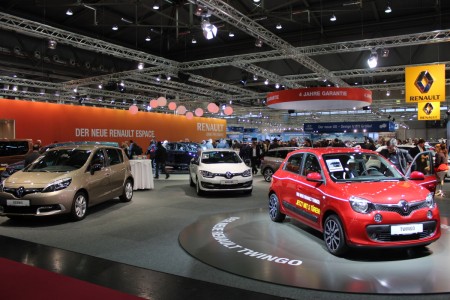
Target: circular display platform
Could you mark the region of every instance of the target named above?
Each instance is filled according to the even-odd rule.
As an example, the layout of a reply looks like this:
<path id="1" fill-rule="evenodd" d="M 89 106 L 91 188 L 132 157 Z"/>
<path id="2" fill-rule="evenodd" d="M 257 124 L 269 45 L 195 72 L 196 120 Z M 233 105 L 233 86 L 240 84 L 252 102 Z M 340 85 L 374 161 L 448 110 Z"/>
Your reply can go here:
<path id="1" fill-rule="evenodd" d="M 333 256 L 326 249 L 320 233 L 302 225 L 289 217 L 282 223 L 275 223 L 270 220 L 267 210 L 260 209 L 205 217 L 185 228 L 179 235 L 179 242 L 188 253 L 205 263 L 223 270 L 246 277 L 278 284 L 304 288 L 332 291 L 360 293 L 409 294 L 436 293 L 446 293 L 450 291 L 450 269 L 446 267 L 450 264 L 450 227 L 442 224 L 442 236 L 438 241 L 426 247 L 410 249 L 380 249 L 374 250 L 352 249 L 350 253 L 344 257 Z"/>

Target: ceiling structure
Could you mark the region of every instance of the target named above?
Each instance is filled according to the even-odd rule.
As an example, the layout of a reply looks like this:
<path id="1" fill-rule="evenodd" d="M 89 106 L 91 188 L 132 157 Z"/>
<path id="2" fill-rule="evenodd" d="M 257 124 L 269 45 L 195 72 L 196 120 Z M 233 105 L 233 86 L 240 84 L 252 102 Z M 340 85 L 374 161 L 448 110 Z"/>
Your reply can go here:
<path id="1" fill-rule="evenodd" d="M 0 96 L 7 98 L 113 107 L 127 110 L 134 102 L 142 110 L 147 110 L 150 100 L 163 96 L 192 112 L 197 108 L 203 108 L 206 117 L 226 117 L 229 125 L 266 128 L 274 130 L 300 129 L 305 122 L 328 122 L 386 120 L 389 116 L 402 125 L 417 119 L 417 104 L 404 103 L 405 66 L 441 63 L 446 65 L 446 78 L 450 78 L 450 1 L 438 0 L 351 0 L 347 1 L 321 0 L 280 1 L 276 0 L 226 0 L 2 0 L 0 6 Z M 373 91 L 373 101 L 371 109 L 302 111 L 275 110 L 264 105 L 267 93 L 284 89 L 327 86 L 360 87 Z M 234 111 L 230 117 L 221 111 L 216 114 L 209 113 L 206 106 L 211 102 L 232 107 Z M 217 34 L 213 39 L 206 39 L 201 24 L 217 27 Z M 446 101 L 442 105 L 441 120 L 445 119 L 448 106 L 450 79 L 446 79 Z M 371 70 L 366 61 L 374 50 L 378 55 L 378 66 Z M 174 113 L 165 106 L 150 110 L 163 113 Z M 384 12 L 388 5 L 392 12 Z M 137 69 L 139 63 L 143 64 L 143 69 Z"/>

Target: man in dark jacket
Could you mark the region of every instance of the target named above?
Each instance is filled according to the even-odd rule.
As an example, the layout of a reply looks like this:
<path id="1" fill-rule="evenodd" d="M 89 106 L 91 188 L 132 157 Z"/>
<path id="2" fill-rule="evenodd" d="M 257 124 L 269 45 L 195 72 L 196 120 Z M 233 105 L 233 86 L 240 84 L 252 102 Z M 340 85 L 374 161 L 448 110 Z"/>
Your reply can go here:
<path id="1" fill-rule="evenodd" d="M 166 174 L 166 178 L 167 180 L 170 176 L 167 172 L 166 168 L 167 152 L 166 148 L 164 147 L 160 141 L 158 141 L 157 144 L 155 154 L 155 161 L 156 165 L 155 168 L 155 177 L 153 178 L 158 179 L 159 177 L 159 170 L 161 167 L 162 173 Z"/>
<path id="2" fill-rule="evenodd" d="M 387 158 L 392 164 L 394 164 L 401 173 L 405 174 L 409 165 L 413 160 L 413 159 L 407 150 L 401 149 L 397 147 L 398 145 L 397 139 L 393 138 L 387 142 L 387 148 L 382 150 L 380 154 Z"/>

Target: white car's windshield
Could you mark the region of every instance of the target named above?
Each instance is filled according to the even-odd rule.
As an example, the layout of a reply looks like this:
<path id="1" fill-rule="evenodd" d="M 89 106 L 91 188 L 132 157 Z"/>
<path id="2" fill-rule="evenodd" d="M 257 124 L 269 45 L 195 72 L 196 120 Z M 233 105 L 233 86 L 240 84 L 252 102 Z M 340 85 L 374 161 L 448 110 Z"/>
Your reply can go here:
<path id="1" fill-rule="evenodd" d="M 235 151 L 210 151 L 206 152 L 203 152 L 201 158 L 201 162 L 205 164 L 210 164 L 231 163 L 241 163 L 242 161 Z"/>
<path id="2" fill-rule="evenodd" d="M 404 178 L 399 171 L 386 160 L 380 156 L 374 154 L 362 153 L 338 153 L 334 154 L 329 154 L 323 155 L 324 160 L 331 178 L 336 182 L 359 181 L 371 182 L 380 181 L 404 180 Z"/>
<path id="3" fill-rule="evenodd" d="M 24 170 L 26 172 L 63 172 L 72 171 L 81 168 L 86 162 L 91 152 L 91 151 L 75 149 L 62 149 L 60 150 L 50 150 L 46 152 L 33 163 Z"/>

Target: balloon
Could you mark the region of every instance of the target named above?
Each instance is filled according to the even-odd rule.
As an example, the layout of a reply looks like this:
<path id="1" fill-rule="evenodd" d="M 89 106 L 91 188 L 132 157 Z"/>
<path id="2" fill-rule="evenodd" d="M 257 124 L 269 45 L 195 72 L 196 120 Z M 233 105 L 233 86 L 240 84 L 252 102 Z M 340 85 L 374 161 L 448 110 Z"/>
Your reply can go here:
<path id="1" fill-rule="evenodd" d="M 135 105 L 131 105 L 129 108 L 129 112 L 134 115 L 135 114 L 137 114 L 138 110 L 139 110 L 137 106 Z"/>
<path id="2" fill-rule="evenodd" d="M 156 99 L 152 99 L 150 102 L 150 106 L 153 108 L 157 108 L 158 106 L 158 101 Z"/>
<path id="3" fill-rule="evenodd" d="M 198 108 L 195 110 L 195 114 L 198 118 L 199 117 L 203 116 L 204 112 L 202 108 Z"/>
<path id="4" fill-rule="evenodd" d="M 165 106 L 167 103 L 167 99 L 164 97 L 160 97 L 157 99 L 158 105 L 159 106 Z"/>
<path id="5" fill-rule="evenodd" d="M 209 103 L 207 107 L 208 111 L 211 113 L 217 113 L 219 111 L 219 107 L 214 103 Z"/>
<path id="6" fill-rule="evenodd" d="M 231 106 L 227 106 L 224 110 L 224 113 L 229 116 L 230 115 L 233 113 L 233 108 Z"/>
<path id="7" fill-rule="evenodd" d="M 185 106 L 179 106 L 177 109 L 177 113 L 181 115 L 184 115 L 185 114 L 187 110 Z"/>
<path id="8" fill-rule="evenodd" d="M 193 119 L 193 113 L 191 112 L 187 112 L 186 114 L 186 118 L 190 120 Z"/>
<path id="9" fill-rule="evenodd" d="M 177 107 L 176 103 L 175 102 L 171 102 L 168 104 L 168 108 L 171 110 L 175 110 Z"/>

